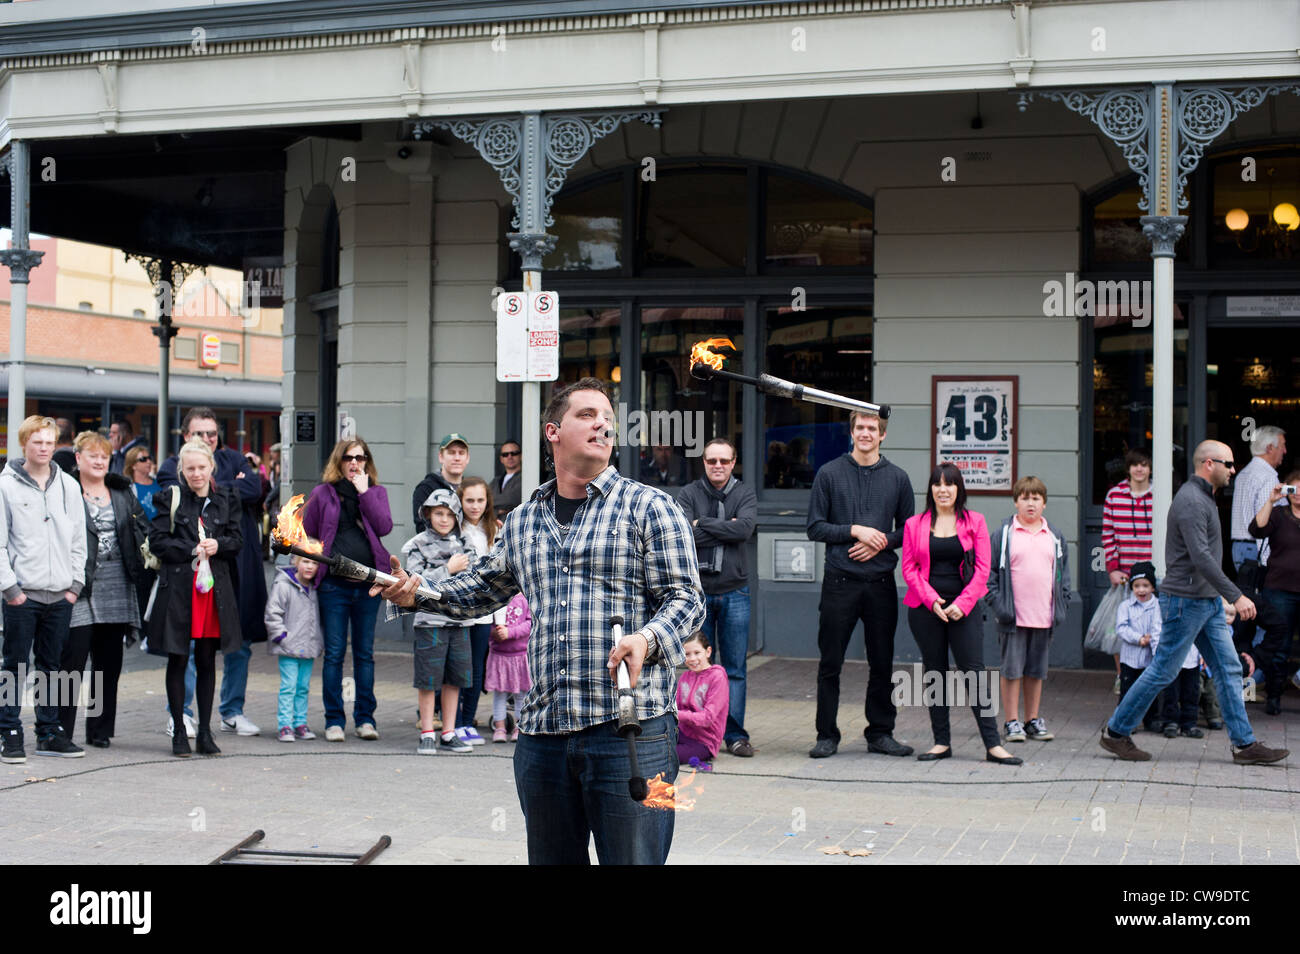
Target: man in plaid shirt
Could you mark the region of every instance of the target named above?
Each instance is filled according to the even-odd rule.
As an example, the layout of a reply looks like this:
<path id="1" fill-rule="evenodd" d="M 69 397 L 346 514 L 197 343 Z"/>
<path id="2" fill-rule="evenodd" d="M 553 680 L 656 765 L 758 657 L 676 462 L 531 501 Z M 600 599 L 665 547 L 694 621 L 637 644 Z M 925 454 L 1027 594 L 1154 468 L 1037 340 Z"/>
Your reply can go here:
<path id="1" fill-rule="evenodd" d="M 617 699 L 614 678 L 619 662 L 626 660 L 637 698 L 642 734 L 636 745 L 642 775 L 676 778 L 675 669 L 685 661 L 681 642 L 703 622 L 705 612 L 691 528 L 669 495 L 621 476 L 609 463 L 614 415 L 604 383 L 591 377 L 556 390 L 544 415 L 545 438 L 558 475 L 508 516 L 491 551 L 467 570 L 437 584 L 443 598 L 426 607 L 453 618 L 475 618 L 505 605 L 517 591 L 525 594 L 534 620 L 527 653 L 533 686 L 524 700 L 514 764 L 518 792 L 526 821 L 530 863 L 586 864 L 588 839 L 593 835 L 601 864 L 664 863 L 671 845 L 675 814 L 633 803 L 628 796 L 629 763 L 625 742 L 616 735 Z M 399 582 L 376 592 L 400 606 L 427 608 L 414 596 L 418 578 L 407 578 L 393 562 Z M 628 633 L 614 646 L 608 620 L 621 614 Z"/>

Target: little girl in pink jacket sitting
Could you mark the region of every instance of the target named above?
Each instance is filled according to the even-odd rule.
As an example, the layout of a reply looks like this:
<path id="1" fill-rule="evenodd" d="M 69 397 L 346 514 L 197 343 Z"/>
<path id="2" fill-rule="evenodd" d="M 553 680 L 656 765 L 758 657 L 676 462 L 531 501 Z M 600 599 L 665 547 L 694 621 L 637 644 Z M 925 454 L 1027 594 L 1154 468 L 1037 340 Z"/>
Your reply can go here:
<path id="1" fill-rule="evenodd" d="M 687 671 L 681 674 L 677 689 L 676 699 L 679 734 L 677 749 L 679 762 L 685 764 L 694 760 L 699 764 L 711 762 L 717 753 L 723 738 L 729 708 L 729 687 L 725 667 L 710 663 L 712 648 L 706 636 L 697 630 L 683 644 Z"/>

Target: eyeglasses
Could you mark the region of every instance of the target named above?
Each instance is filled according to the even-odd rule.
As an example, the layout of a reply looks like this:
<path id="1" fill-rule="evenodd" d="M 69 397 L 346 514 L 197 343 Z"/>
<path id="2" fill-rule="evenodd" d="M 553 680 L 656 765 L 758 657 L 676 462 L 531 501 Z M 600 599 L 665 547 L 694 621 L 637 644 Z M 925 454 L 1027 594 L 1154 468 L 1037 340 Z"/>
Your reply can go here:
<path id="1" fill-rule="evenodd" d="M 734 458 L 704 458 L 704 464 L 712 466 L 729 464 L 734 462 Z"/>
<path id="2" fill-rule="evenodd" d="M 341 459 L 344 462 L 366 462 L 370 457 L 366 454 L 350 455 L 344 454 Z"/>
<path id="3" fill-rule="evenodd" d="M 501 451 L 499 456 L 506 457 L 517 457 L 521 455 L 521 451 Z"/>
<path id="4" fill-rule="evenodd" d="M 215 437 L 219 434 L 217 430 L 196 430 L 191 432 L 191 437 L 200 437 L 202 438 Z"/>
<path id="5" fill-rule="evenodd" d="M 1229 469 L 1235 469 L 1235 465 L 1232 460 L 1228 460 L 1209 458 L 1208 460 L 1214 463 L 1217 463 L 1222 465 Z"/>

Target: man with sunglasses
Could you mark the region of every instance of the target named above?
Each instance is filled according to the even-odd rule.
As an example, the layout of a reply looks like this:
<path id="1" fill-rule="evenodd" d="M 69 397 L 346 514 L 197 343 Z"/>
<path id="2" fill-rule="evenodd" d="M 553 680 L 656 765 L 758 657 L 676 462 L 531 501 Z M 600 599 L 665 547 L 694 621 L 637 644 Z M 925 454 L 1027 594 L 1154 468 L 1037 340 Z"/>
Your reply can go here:
<path id="1" fill-rule="evenodd" d="M 495 510 L 498 520 L 503 520 L 508 513 L 520 504 L 521 500 L 522 467 L 521 446 L 518 441 L 512 439 L 504 442 L 500 447 L 499 460 L 505 471 L 493 479 L 490 485 Z"/>
<path id="2" fill-rule="evenodd" d="M 740 757 L 752 757 L 754 753 L 744 726 L 747 658 L 749 639 L 750 603 L 747 550 L 757 522 L 757 500 L 755 490 L 734 477 L 737 450 L 727 438 L 715 437 L 704 446 L 705 476 L 685 486 L 676 500 L 692 526 L 701 582 L 705 597 L 706 617 L 702 629 L 717 649 L 715 661 L 726 669 L 729 687 L 729 708 L 723 741 L 727 752 Z"/>
<path id="3" fill-rule="evenodd" d="M 242 548 L 237 559 L 236 586 L 243 643 L 238 651 L 224 655 L 220 705 L 221 730 L 247 736 L 259 735 L 260 729 L 243 715 L 249 660 L 253 643 L 266 641 L 264 614 L 267 597 L 266 582 L 261 558 L 258 516 L 262 491 L 261 480 L 249 461 L 236 449 L 221 446 L 216 414 L 211 408 L 201 406 L 190 409 L 182 421 L 183 440 L 203 439 L 213 451 L 215 466 L 212 479 L 216 486 L 233 490 L 241 505 Z M 164 490 L 179 484 L 177 456 L 172 454 L 160 467 L 156 478 Z M 194 683 L 192 660 L 186 675 L 186 714 L 189 715 Z"/>
<path id="4" fill-rule="evenodd" d="M 1218 441 L 1202 441 L 1193 453 L 1194 475 L 1176 493 L 1168 511 L 1165 552 L 1166 574 L 1160 585 L 1159 605 L 1162 625 L 1159 646 L 1152 661 L 1116 708 L 1100 738 L 1101 747 L 1123 761 L 1148 761 L 1152 755 L 1136 746 L 1129 736 L 1155 698 L 1176 676 L 1193 642 L 1214 674 L 1215 687 L 1232 745 L 1233 762 L 1245 765 L 1278 763 L 1289 756 L 1288 750 L 1269 748 L 1255 739 L 1242 699 L 1242 660 L 1235 648 L 1220 597 L 1232 605 L 1240 619 L 1249 620 L 1256 616 L 1256 606 L 1222 571 L 1222 530 L 1214 494 L 1228 485 L 1235 469 L 1230 448 Z"/>

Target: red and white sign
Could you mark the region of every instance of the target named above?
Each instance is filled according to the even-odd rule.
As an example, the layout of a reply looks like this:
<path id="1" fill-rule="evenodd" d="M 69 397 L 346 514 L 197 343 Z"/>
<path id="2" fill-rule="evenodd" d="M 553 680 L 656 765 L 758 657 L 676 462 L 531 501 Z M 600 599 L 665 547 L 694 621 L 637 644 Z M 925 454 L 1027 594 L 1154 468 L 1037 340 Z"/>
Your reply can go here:
<path id="1" fill-rule="evenodd" d="M 528 296 L 522 292 L 503 292 L 497 296 L 497 380 L 501 382 L 526 381 L 528 368 L 528 345 L 527 332 L 528 310 Z"/>
<path id="2" fill-rule="evenodd" d="M 557 293 L 546 291 L 531 292 L 528 297 L 528 381 L 556 381 L 559 376 L 559 303 Z"/>
<path id="3" fill-rule="evenodd" d="M 220 365 L 221 341 L 218 335 L 209 333 L 202 336 L 199 354 L 199 366 L 206 368 L 216 368 Z"/>

